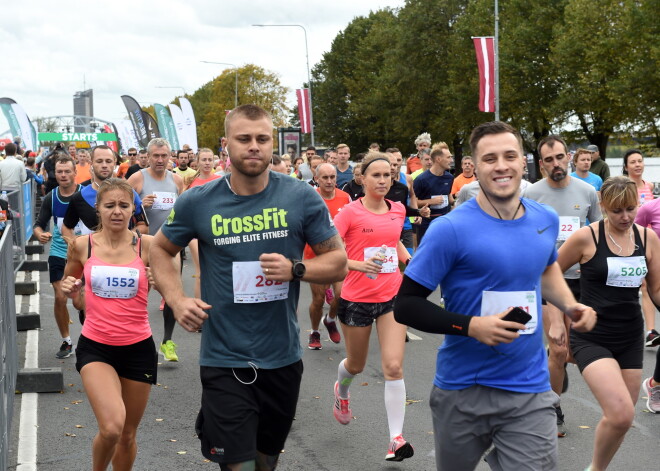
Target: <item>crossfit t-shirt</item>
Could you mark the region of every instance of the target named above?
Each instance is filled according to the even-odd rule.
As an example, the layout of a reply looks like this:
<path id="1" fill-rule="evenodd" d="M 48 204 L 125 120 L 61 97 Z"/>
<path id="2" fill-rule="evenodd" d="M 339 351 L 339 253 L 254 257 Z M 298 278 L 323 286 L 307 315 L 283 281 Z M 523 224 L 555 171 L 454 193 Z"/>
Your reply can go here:
<path id="1" fill-rule="evenodd" d="M 262 192 L 247 196 L 235 195 L 230 187 L 231 175 L 185 191 L 177 200 L 161 232 L 173 243 L 184 248 L 193 238 L 198 238 L 201 273 L 201 298 L 212 306 L 203 327 L 200 352 L 200 364 L 204 366 L 249 368 L 248 361 L 256 364 L 259 368 L 272 369 L 289 365 L 301 359 L 300 336 L 296 313 L 300 287 L 300 281 L 289 281 L 287 298 L 268 301 L 237 302 L 237 295 L 247 289 L 239 278 L 234 279 L 234 271 L 258 261 L 262 253 L 278 253 L 293 259 L 301 259 L 305 243 L 313 245 L 329 239 L 337 233 L 327 208 L 319 194 L 305 182 L 270 171 L 268 184 Z M 275 288 L 260 272 L 248 281 L 266 291 Z"/>

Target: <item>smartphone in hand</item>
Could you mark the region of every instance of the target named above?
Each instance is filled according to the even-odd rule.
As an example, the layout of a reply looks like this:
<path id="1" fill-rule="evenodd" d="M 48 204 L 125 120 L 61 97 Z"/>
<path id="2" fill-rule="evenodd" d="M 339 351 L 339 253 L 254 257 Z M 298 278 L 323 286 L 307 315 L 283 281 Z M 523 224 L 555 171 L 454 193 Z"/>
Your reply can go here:
<path id="1" fill-rule="evenodd" d="M 517 322 L 521 324 L 525 324 L 531 320 L 531 315 L 519 307 L 515 307 L 501 319 L 508 321 Z M 512 328 L 507 328 L 505 329 L 514 332 L 518 332 L 518 329 Z"/>

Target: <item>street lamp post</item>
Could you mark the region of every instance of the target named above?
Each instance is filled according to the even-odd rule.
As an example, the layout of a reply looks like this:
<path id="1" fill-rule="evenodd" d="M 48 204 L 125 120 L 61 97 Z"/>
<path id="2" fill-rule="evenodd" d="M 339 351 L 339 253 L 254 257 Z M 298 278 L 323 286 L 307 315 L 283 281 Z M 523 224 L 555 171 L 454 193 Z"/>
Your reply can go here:
<path id="1" fill-rule="evenodd" d="M 179 86 L 155 86 L 155 88 L 168 89 L 181 89 L 183 92 L 183 96 L 187 95 L 187 94 L 184 88 Z"/>
<path id="2" fill-rule="evenodd" d="M 234 68 L 235 74 L 235 108 L 238 107 L 238 69 L 236 65 L 229 63 L 220 62 L 206 61 L 201 61 L 199 62 L 210 64 L 224 65 L 228 65 Z"/>
<path id="3" fill-rule="evenodd" d="M 313 147 L 315 145 L 314 130 L 313 115 L 312 108 L 312 88 L 310 71 L 309 62 L 309 58 L 307 37 L 307 33 L 306 29 L 303 25 L 297 24 L 254 24 L 251 26 L 260 27 L 298 27 L 302 29 L 304 33 L 306 54 L 306 58 L 308 81 L 309 94 L 310 106 L 309 112 L 311 132 L 311 141 Z"/>

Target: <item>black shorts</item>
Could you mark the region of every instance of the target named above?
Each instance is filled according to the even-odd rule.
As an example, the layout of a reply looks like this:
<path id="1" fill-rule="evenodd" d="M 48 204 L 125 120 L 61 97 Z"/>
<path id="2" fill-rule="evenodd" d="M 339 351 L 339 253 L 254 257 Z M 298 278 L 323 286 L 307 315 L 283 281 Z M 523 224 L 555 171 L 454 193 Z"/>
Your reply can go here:
<path id="1" fill-rule="evenodd" d="M 577 279 L 565 279 L 565 280 L 575 299 L 579 302 L 580 301 L 581 291 L 580 280 L 579 278 Z M 542 299 L 542 305 L 547 305 L 547 301 L 543 298 Z"/>
<path id="2" fill-rule="evenodd" d="M 268 456 L 278 455 L 283 448 L 295 415 L 304 363 L 300 360 L 290 365 L 275 369 L 200 367 L 200 376 L 202 384 L 202 405 L 195 424 L 195 429 L 201 444 L 201 450 L 204 457 L 216 463 L 239 463 L 256 459 L 257 451 Z"/>
<path id="3" fill-rule="evenodd" d="M 570 331 L 570 345 L 573 356 L 581 372 L 590 364 L 595 361 L 605 358 L 613 358 L 619 365 L 620 369 L 642 369 L 643 364 L 644 336 L 642 331 L 639 335 L 630 336 L 627 342 L 622 341 L 626 339 L 618 339 L 616 343 L 598 342 L 584 337 L 572 330 Z"/>
<path id="4" fill-rule="evenodd" d="M 64 258 L 53 256 L 49 256 L 48 261 L 50 281 L 51 284 L 62 280 L 64 275 L 64 271 L 66 263 L 66 258 Z"/>
<path id="5" fill-rule="evenodd" d="M 76 368 L 79 373 L 84 366 L 93 362 L 100 362 L 108 364 L 114 368 L 120 377 L 135 381 L 156 384 L 157 378 L 157 363 L 158 357 L 153 339 L 150 337 L 134 344 L 123 346 L 108 345 L 91 340 L 81 335 L 76 348 Z"/>
<path id="6" fill-rule="evenodd" d="M 340 297 L 337 315 L 342 323 L 349 326 L 364 327 L 371 326 L 374 321 L 380 316 L 389 312 L 393 311 L 393 307 L 396 296 L 389 301 L 378 303 L 352 302 Z"/>

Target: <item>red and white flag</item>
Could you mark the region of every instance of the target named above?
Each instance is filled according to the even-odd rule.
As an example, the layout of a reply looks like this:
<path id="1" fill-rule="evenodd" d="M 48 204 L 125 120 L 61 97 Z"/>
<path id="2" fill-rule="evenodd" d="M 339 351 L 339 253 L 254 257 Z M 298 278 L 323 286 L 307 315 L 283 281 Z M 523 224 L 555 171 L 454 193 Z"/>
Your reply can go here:
<path id="1" fill-rule="evenodd" d="M 473 40 L 476 52 L 478 66 L 480 87 L 479 106 L 479 110 L 483 112 L 495 112 L 495 68 L 494 45 L 494 37 L 473 37 Z"/>
<path id="2" fill-rule="evenodd" d="M 297 89 L 296 92 L 298 104 L 298 109 L 301 126 L 301 133 L 311 133 L 310 103 L 309 89 Z"/>

